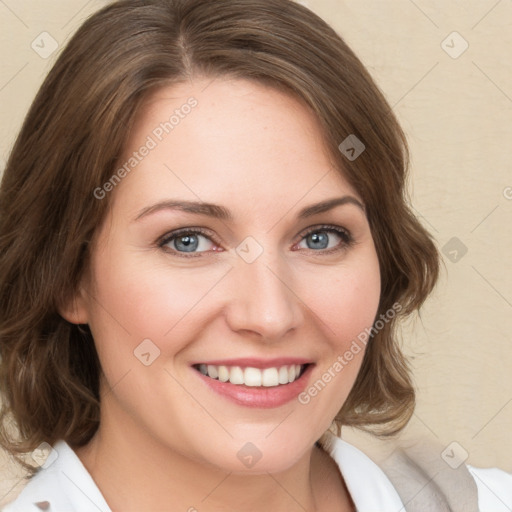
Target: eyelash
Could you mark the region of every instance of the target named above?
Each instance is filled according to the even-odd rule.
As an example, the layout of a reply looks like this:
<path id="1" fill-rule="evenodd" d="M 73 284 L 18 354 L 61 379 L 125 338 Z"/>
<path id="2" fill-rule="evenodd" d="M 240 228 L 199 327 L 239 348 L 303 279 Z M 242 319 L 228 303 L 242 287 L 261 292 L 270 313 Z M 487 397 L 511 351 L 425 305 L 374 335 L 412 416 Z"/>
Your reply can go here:
<path id="1" fill-rule="evenodd" d="M 301 251 L 305 250 L 320 254 L 331 254 L 351 247 L 355 242 L 351 234 L 347 229 L 333 225 L 324 224 L 322 225 L 314 226 L 299 234 L 299 241 L 298 243 L 313 233 L 321 232 L 334 233 L 338 235 L 341 239 L 340 244 L 334 247 L 320 250 L 308 249 L 298 249 Z"/>
<path id="2" fill-rule="evenodd" d="M 343 241 L 337 246 L 331 248 L 318 250 L 301 248 L 299 251 L 311 251 L 314 253 L 331 254 L 351 247 L 355 242 L 351 234 L 347 229 L 332 225 L 323 224 L 309 228 L 299 235 L 299 240 L 295 245 L 313 233 L 321 232 L 336 233 Z M 194 253 L 186 253 L 164 247 L 174 240 L 184 235 L 202 235 L 217 245 L 217 242 L 210 232 L 203 229 L 195 228 L 182 228 L 169 233 L 160 238 L 157 242 L 158 247 L 171 254 L 186 258 L 192 258 L 201 256 L 205 252 L 212 252 L 210 251 L 202 251 Z"/>

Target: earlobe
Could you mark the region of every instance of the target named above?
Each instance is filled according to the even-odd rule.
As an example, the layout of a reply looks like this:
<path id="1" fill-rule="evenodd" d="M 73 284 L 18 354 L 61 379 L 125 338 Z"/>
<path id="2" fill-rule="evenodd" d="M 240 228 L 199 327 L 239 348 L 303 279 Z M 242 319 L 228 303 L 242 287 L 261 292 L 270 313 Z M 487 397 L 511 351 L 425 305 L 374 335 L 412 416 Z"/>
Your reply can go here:
<path id="1" fill-rule="evenodd" d="M 59 308 L 59 314 L 67 321 L 74 324 L 87 324 L 89 320 L 88 317 L 88 311 L 84 297 L 84 292 L 81 287 L 77 292 L 63 302 Z"/>

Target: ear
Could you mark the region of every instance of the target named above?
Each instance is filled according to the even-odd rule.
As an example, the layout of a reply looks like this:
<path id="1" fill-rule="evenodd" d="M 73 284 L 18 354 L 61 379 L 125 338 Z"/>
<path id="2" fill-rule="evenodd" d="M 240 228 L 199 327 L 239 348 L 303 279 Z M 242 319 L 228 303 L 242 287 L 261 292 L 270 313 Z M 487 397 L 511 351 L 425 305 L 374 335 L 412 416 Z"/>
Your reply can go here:
<path id="1" fill-rule="evenodd" d="M 73 324 L 86 324 L 89 322 L 88 307 L 87 308 L 88 301 L 86 300 L 87 296 L 85 291 L 80 285 L 79 290 L 62 302 L 58 309 L 59 314 L 67 321 Z"/>

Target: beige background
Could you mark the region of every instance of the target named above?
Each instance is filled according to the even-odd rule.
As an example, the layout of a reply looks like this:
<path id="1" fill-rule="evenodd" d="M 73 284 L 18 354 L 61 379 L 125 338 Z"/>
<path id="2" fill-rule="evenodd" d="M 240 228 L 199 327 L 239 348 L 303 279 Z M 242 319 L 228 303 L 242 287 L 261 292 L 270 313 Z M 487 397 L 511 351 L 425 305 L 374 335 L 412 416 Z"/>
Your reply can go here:
<path id="1" fill-rule="evenodd" d="M 311 0 L 303 2 L 334 26 L 358 54 L 383 89 L 408 134 L 413 157 L 411 187 L 413 206 L 445 252 L 445 272 L 435 295 L 427 303 L 421 317 L 403 330 L 404 346 L 413 359 L 418 390 L 418 409 L 404 436 L 426 437 L 446 446 L 456 440 L 469 455 L 468 462 L 478 466 L 498 466 L 512 472 L 512 272 L 511 267 L 512 233 L 512 61 L 509 54 L 512 47 L 512 0 Z M 51 49 L 49 38 L 40 34 L 46 31 L 62 46 L 84 18 L 108 2 L 96 0 L 55 0 L 43 3 L 38 0 L 0 0 L 0 41 L 1 61 L 0 84 L 0 163 L 1 169 L 31 100 L 59 50 L 45 60 L 31 48 L 32 41 Z M 0 504 L 18 491 L 19 474 L 0 456 Z M 347 431 L 345 437 L 368 450 L 377 446 L 365 435 Z M 460 247 L 446 245 L 455 236 Z M 467 247 L 467 253 L 461 257 L 460 243 Z M 469 48 L 459 54 L 467 41 Z"/>

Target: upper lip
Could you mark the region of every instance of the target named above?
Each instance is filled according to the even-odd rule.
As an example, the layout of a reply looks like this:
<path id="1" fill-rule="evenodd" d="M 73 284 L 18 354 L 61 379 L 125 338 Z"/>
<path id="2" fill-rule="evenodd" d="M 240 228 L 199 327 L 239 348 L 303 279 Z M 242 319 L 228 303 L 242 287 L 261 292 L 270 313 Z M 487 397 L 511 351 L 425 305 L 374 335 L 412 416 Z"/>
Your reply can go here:
<path id="1" fill-rule="evenodd" d="M 249 367 L 261 369 L 291 365 L 303 365 L 312 363 L 312 361 L 304 358 L 292 357 L 281 357 L 272 359 L 250 358 L 223 359 L 204 361 L 198 361 L 192 364 L 195 366 L 201 364 L 219 366 L 228 366 L 232 367 L 236 366 L 245 368 Z"/>

